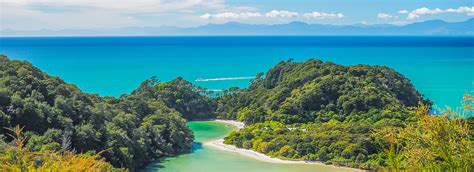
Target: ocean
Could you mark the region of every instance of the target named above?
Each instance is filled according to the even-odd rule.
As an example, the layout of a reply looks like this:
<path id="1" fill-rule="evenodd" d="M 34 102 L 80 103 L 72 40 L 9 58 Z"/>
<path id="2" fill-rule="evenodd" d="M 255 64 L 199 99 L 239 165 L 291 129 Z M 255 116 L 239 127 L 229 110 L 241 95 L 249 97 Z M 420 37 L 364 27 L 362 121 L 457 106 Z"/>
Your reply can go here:
<path id="1" fill-rule="evenodd" d="M 0 53 L 12 59 L 26 60 L 51 75 L 60 77 L 66 81 L 76 85 L 85 92 L 99 94 L 105 96 L 119 96 L 125 93 L 129 93 L 144 80 L 156 75 L 162 81 L 168 81 L 180 76 L 200 86 L 214 90 L 220 90 L 235 86 L 243 88 L 249 85 L 250 79 L 260 72 L 265 72 L 280 61 L 292 58 L 296 61 L 303 61 L 314 58 L 345 65 L 363 64 L 388 66 L 397 70 L 410 79 L 418 90 L 441 107 L 449 106 L 458 108 L 464 94 L 474 90 L 474 37 L 453 37 L 379 36 L 247 36 L 190 37 L 22 37 L 14 38 L 6 37 L 0 38 Z"/>

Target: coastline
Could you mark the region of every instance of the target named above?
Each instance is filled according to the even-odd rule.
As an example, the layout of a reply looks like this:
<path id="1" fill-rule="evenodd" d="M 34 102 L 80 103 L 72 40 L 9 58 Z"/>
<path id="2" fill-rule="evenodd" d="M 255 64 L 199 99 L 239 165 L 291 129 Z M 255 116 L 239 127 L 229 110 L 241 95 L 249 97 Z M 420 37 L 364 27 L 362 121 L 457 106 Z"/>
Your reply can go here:
<path id="1" fill-rule="evenodd" d="M 209 146 L 220 150 L 232 152 L 255 159 L 261 161 L 270 163 L 291 164 L 298 164 L 319 165 L 328 166 L 347 169 L 360 171 L 364 171 L 360 169 L 359 169 L 341 166 L 329 165 L 327 165 L 322 162 L 314 161 L 292 160 L 284 160 L 277 158 L 273 158 L 269 156 L 259 152 L 252 150 L 248 149 L 238 148 L 236 146 L 232 145 L 228 145 L 224 143 L 224 139 L 215 139 L 217 140 L 212 140 L 204 143 L 205 146 Z M 215 120 L 213 121 L 234 125 L 239 130 L 245 127 L 245 124 L 241 122 L 230 120 Z"/>
<path id="2" fill-rule="evenodd" d="M 234 126 L 238 129 L 236 130 L 239 130 L 245 127 L 245 124 L 242 122 L 237 121 L 233 120 L 226 120 L 216 119 L 212 121 L 219 122 L 229 124 Z"/>

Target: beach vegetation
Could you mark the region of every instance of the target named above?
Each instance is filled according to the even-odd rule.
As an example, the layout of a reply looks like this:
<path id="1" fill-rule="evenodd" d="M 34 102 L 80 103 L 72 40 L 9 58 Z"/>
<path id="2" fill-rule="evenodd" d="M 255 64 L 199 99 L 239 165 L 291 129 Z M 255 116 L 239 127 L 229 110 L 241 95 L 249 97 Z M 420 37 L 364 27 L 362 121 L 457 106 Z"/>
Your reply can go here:
<path id="1" fill-rule="evenodd" d="M 218 117 L 239 120 L 249 124 L 245 129 L 231 133 L 224 142 L 242 148 L 249 148 L 267 155 L 284 159 L 320 161 L 330 164 L 366 169 L 388 169 L 392 170 L 411 169 L 430 169 L 435 166 L 441 169 L 464 169 L 472 168 L 473 155 L 472 148 L 472 130 L 468 130 L 468 120 L 450 115 L 433 116 L 428 113 L 432 103 L 421 95 L 407 78 L 389 67 L 360 65 L 344 66 L 318 60 L 310 60 L 303 62 L 283 61 L 268 71 L 263 79 L 254 80 L 248 88 L 239 90 L 236 94 L 223 94 L 218 101 Z M 422 139 L 435 140 L 425 144 Z M 472 96 L 465 96 L 467 100 L 472 101 Z M 445 114 L 454 114 L 449 109 Z M 443 134 L 445 131 L 452 135 Z M 430 152 L 429 156 L 424 153 Z M 469 103 L 463 105 L 468 107 Z"/>

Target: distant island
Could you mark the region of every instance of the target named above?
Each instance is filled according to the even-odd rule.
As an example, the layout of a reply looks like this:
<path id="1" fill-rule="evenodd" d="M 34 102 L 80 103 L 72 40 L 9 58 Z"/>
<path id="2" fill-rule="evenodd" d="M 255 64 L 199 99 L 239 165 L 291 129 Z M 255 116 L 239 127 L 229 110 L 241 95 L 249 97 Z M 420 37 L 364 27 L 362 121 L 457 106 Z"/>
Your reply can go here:
<path id="1" fill-rule="evenodd" d="M 313 59 L 304 62 L 282 61 L 265 73 L 257 74 L 248 88 L 230 88 L 216 95 L 181 78 L 162 83 L 155 77 L 145 80 L 133 92 L 117 97 L 105 97 L 84 92 L 74 85 L 65 82 L 57 77 L 52 77 L 25 61 L 11 60 L 5 56 L 0 56 L 0 138 L 0 168 L 11 169 L 22 169 L 51 168 L 68 165 L 67 170 L 81 170 L 85 167 L 107 170 L 118 168 L 138 169 L 157 159 L 192 152 L 193 131 L 186 125 L 187 121 L 218 119 L 233 120 L 245 123 L 245 127 L 238 122 L 240 130 L 232 132 L 223 143 L 251 150 L 279 159 L 308 161 L 368 170 L 454 170 L 467 171 L 473 168 L 473 132 L 474 118 L 464 119 L 461 114 L 473 112 L 474 96 L 467 94 L 463 99 L 465 111 L 442 111 L 436 116 L 430 114 L 432 103 L 421 95 L 406 77 L 389 67 L 363 65 L 345 66 Z"/>
<path id="2" fill-rule="evenodd" d="M 51 30 L 46 29 L 36 30 L 18 30 L 4 29 L 0 31 L 0 36 L 4 37 L 27 36 L 178 36 L 191 36 L 198 35 L 200 36 L 225 35 L 303 35 L 307 36 L 314 35 L 418 35 L 474 35 L 473 26 L 474 28 L 474 18 L 461 22 L 448 22 L 441 20 L 432 20 L 402 25 L 381 24 L 369 25 L 364 24 L 342 25 L 318 24 L 310 24 L 297 21 L 285 24 L 275 24 L 271 25 L 265 24 L 247 24 L 235 22 L 231 22 L 222 24 L 210 24 L 194 27 L 176 27 L 172 26 L 150 27 L 129 27 L 110 29 L 73 29 Z"/>

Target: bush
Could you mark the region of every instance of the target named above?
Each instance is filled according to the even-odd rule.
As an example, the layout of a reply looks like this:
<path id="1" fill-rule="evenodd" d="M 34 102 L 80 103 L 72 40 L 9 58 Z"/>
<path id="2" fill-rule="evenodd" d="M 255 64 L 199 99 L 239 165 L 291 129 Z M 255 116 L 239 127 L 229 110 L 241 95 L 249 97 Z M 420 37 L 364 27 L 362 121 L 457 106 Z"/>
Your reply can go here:
<path id="1" fill-rule="evenodd" d="M 43 150 L 35 153 L 24 148 L 26 140 L 23 136 L 22 133 L 23 128 L 17 125 L 15 128 L 9 129 L 12 133 L 13 140 L 11 146 L 6 147 L 5 151 L 0 152 L 0 169 L 11 171 L 53 171 L 61 170 L 62 171 L 88 171 L 92 170 L 97 171 L 126 171 L 123 169 L 114 169 L 110 163 L 104 161 L 100 156 L 103 152 L 100 152 L 94 155 L 86 154 L 75 154 L 69 151 L 56 151 L 60 145 L 55 142 L 45 145 Z"/>

